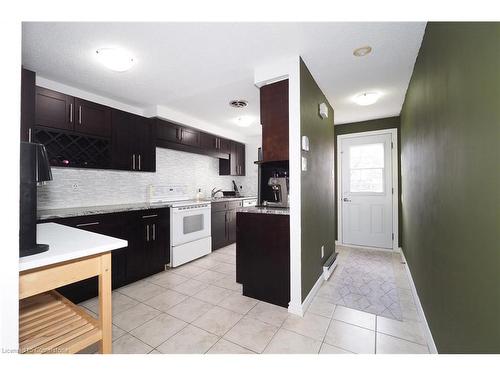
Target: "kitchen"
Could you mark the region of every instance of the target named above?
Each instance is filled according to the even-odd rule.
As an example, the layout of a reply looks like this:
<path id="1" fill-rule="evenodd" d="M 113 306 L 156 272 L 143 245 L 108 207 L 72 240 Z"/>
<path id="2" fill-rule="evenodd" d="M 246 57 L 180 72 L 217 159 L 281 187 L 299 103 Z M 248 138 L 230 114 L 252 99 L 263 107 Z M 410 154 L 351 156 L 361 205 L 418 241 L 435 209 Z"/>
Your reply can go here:
<path id="1" fill-rule="evenodd" d="M 211 354 L 264 354 L 437 353 L 434 341 L 401 247 L 399 214 L 402 206 L 400 137 L 402 104 L 427 30 L 435 24 L 420 22 L 355 23 L 226 23 L 139 23 L 23 22 L 21 82 L 21 174 L 18 345 L 20 353 Z M 252 43 L 255 34 L 264 38 L 272 34 L 280 38 L 250 50 L 241 40 Z M 352 241 L 363 239 L 365 228 L 384 245 Z M 234 43 L 234 49 L 213 48 L 223 40 Z M 370 200 L 369 211 L 362 211 L 361 199 Z M 150 42 L 155 34 L 161 49 Z"/>

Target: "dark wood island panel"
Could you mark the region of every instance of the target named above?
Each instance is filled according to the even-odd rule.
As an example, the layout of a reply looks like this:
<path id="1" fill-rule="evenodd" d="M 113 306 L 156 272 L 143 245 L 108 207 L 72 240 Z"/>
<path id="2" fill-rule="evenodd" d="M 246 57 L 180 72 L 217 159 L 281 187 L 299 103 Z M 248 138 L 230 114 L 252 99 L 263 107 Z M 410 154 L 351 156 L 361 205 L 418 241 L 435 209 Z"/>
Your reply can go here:
<path id="1" fill-rule="evenodd" d="M 236 280 L 243 285 L 243 295 L 281 306 L 287 308 L 290 300 L 290 230 L 289 215 L 282 215 L 242 212 L 237 212 L 236 268 Z"/>

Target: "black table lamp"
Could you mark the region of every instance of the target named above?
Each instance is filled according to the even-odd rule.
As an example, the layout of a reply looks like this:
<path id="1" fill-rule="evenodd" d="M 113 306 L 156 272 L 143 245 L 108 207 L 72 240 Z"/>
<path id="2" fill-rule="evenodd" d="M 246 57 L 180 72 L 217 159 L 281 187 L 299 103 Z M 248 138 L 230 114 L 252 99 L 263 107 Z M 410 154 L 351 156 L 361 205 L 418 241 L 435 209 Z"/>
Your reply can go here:
<path id="1" fill-rule="evenodd" d="M 53 179 L 47 153 L 44 145 L 35 143 L 21 142 L 20 157 L 20 257 L 37 254 L 49 250 L 48 244 L 37 244 L 36 239 L 37 192 L 37 185 L 42 184 Z"/>

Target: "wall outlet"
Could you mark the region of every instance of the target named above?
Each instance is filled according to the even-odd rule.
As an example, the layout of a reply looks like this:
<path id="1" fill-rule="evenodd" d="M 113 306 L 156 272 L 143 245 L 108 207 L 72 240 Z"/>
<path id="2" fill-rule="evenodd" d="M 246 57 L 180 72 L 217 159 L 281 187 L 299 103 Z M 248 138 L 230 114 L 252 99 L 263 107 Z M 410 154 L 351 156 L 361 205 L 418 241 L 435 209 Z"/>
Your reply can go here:
<path id="1" fill-rule="evenodd" d="M 72 185 L 72 189 L 73 191 L 77 191 L 79 189 L 79 185 L 77 183 L 73 183 Z"/>
<path id="2" fill-rule="evenodd" d="M 324 245 L 322 245 L 321 248 L 321 258 L 324 258 Z"/>

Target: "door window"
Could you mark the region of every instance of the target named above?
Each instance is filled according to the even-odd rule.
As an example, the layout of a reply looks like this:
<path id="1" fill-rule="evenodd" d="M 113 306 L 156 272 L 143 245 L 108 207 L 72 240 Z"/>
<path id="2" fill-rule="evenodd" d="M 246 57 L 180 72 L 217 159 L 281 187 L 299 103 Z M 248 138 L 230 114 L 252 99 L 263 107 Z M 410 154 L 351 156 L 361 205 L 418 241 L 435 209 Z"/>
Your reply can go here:
<path id="1" fill-rule="evenodd" d="M 384 193 L 384 143 L 374 143 L 370 144 L 352 146 L 349 148 L 350 174 L 350 193 Z"/>

